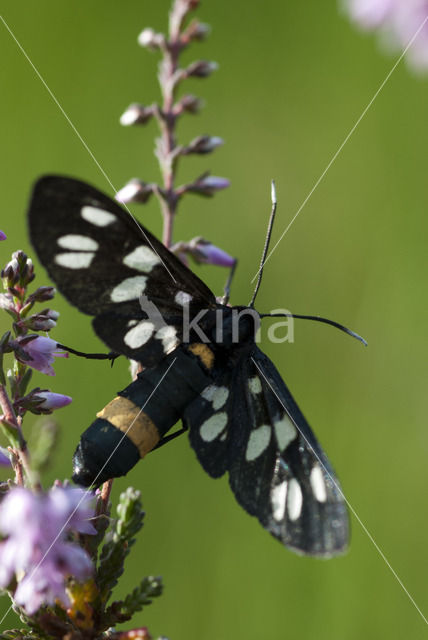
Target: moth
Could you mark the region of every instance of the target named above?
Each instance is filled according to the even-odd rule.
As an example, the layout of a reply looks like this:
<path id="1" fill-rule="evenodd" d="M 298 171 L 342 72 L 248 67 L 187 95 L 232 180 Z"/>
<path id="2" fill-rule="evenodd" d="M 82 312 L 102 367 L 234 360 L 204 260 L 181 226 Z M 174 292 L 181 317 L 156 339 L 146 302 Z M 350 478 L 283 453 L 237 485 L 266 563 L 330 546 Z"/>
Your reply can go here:
<path id="1" fill-rule="evenodd" d="M 297 553 L 325 557 L 342 553 L 348 545 L 349 529 L 346 502 L 333 468 L 274 365 L 255 343 L 255 331 L 261 316 L 254 309 L 255 293 L 249 306 L 231 307 L 219 302 L 207 286 L 145 228 L 138 224 L 119 204 L 90 185 L 68 177 L 49 176 L 39 179 L 34 188 L 29 209 L 29 224 L 31 239 L 39 259 L 66 299 L 83 313 L 94 316 L 92 323 L 96 334 L 112 351 L 140 363 L 145 369 L 100 412 L 95 420 L 82 435 L 73 459 L 73 480 L 83 486 L 96 486 L 111 478 L 124 475 L 150 451 L 171 439 L 177 432 L 167 435 L 171 428 L 180 420 L 199 461 L 209 475 L 215 479 L 228 472 L 230 485 L 238 503 L 278 540 Z M 351 333 L 337 323 L 320 319 Z"/>

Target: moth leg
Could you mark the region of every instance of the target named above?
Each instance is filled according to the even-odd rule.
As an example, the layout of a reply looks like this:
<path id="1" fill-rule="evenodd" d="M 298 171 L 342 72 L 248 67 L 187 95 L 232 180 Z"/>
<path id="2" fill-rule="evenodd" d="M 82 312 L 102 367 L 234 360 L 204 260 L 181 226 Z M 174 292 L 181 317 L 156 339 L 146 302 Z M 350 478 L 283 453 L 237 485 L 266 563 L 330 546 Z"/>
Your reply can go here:
<path id="1" fill-rule="evenodd" d="M 87 359 L 91 359 L 106 360 L 106 359 L 111 360 L 112 364 L 116 358 L 120 356 L 121 354 L 112 351 L 108 353 L 91 353 L 81 352 L 74 349 L 66 346 L 60 343 L 57 343 L 57 347 L 63 349 L 68 352 L 79 357 L 83 357 Z"/>
<path id="2" fill-rule="evenodd" d="M 161 447 L 187 431 L 187 427 L 183 426 L 183 427 L 172 434 L 163 437 L 156 445 L 152 450 L 153 451 Z"/>

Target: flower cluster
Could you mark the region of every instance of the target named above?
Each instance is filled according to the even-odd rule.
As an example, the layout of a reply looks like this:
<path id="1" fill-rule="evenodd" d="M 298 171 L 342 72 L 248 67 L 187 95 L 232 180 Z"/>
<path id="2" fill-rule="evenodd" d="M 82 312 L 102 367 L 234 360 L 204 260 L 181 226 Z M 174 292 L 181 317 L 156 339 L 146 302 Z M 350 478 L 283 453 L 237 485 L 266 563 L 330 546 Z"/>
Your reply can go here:
<path id="1" fill-rule="evenodd" d="M 186 144 L 178 144 L 176 134 L 178 119 L 184 114 L 197 114 L 201 107 L 201 100 L 190 93 L 178 98 L 177 94 L 184 80 L 191 78 L 207 78 L 219 68 L 214 61 L 196 60 L 184 67 L 179 66 L 180 55 L 191 43 L 204 40 L 209 32 L 209 26 L 195 19 L 186 24 L 187 15 L 198 7 L 200 0 L 175 0 L 170 15 L 168 34 L 159 33 L 150 28 L 145 28 L 138 37 L 138 43 L 143 47 L 160 53 L 162 57 L 159 67 L 159 80 L 163 103 L 144 104 L 138 103 L 131 103 L 119 119 L 123 126 L 146 125 L 153 117 L 159 125 L 160 135 L 156 141 L 155 152 L 158 159 L 163 180 L 162 185 L 133 178 L 117 193 L 116 199 L 123 203 L 146 203 L 153 193 L 159 200 L 164 219 L 163 243 L 170 249 L 172 242 L 173 225 L 178 206 L 184 195 L 191 193 L 209 198 L 230 185 L 229 180 L 223 177 L 213 176 L 206 172 L 188 183 L 176 186 L 175 181 L 179 160 L 185 156 L 194 154 L 203 155 L 210 154 L 224 143 L 223 139 L 217 136 L 205 135 L 198 136 Z M 236 262 L 233 258 L 211 243 L 199 238 L 186 243 L 182 242 L 172 248 L 185 263 L 187 254 L 192 256 L 197 262 L 203 262 L 220 266 L 232 267 Z M 195 247 L 195 240 L 199 240 L 200 250 Z"/>
<path id="2" fill-rule="evenodd" d="M 428 70 L 428 0 L 342 0 L 346 10 L 353 21 L 359 25 L 362 29 L 370 31 L 379 30 L 383 45 L 403 52 L 408 46 L 406 54 L 407 61 L 414 70 Z"/>
<path id="3" fill-rule="evenodd" d="M 7 538 L 0 543 L 0 587 L 5 588 L 10 587 L 13 579 L 17 585 L 13 596 L 15 602 L 30 615 L 37 611 L 42 605 L 54 605 L 58 599 L 64 606 L 71 606 L 71 601 L 66 589 L 67 579 L 72 575 L 74 579 L 81 581 L 88 579 L 94 571 L 90 556 L 83 548 L 69 540 L 70 532 L 91 535 L 97 534 L 96 530 L 89 520 L 94 516 L 94 508 L 90 504 L 92 496 L 79 489 L 55 487 L 46 493 L 35 493 L 28 489 L 17 487 L 8 492 L 0 505 L 0 530 Z"/>

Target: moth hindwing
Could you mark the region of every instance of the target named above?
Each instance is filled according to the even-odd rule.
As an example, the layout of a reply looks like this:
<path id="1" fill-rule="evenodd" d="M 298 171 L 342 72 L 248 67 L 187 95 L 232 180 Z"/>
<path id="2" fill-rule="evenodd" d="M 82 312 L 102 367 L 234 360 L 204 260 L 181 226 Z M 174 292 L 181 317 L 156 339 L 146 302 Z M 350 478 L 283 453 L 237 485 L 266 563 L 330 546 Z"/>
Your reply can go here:
<path id="1" fill-rule="evenodd" d="M 81 311 L 92 316 L 95 331 L 110 349 L 142 363 L 144 371 L 100 412 L 96 419 L 82 435 L 73 460 L 75 481 L 86 486 L 97 485 L 110 478 L 126 474 L 140 458 L 172 436 L 165 435 L 181 419 L 201 465 L 214 478 L 228 472 L 231 489 L 240 505 L 281 542 L 298 553 L 328 557 L 343 552 L 348 544 L 348 516 L 343 495 L 332 467 L 274 365 L 257 347 L 254 340 L 254 323 L 248 308 L 222 306 L 202 281 L 114 201 L 86 183 L 66 177 L 50 176 L 41 179 L 34 188 L 29 211 L 30 235 L 39 259 L 66 298 Z M 236 336 L 232 329 L 234 314 L 239 318 Z"/>

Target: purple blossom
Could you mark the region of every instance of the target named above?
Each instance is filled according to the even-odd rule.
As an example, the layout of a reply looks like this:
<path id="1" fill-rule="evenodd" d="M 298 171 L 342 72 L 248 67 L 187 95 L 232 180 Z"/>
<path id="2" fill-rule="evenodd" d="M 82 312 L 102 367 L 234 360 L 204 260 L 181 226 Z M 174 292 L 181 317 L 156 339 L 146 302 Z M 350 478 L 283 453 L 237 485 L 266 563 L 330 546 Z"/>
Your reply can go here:
<path id="1" fill-rule="evenodd" d="M 29 366 L 48 375 L 56 375 L 51 365 L 54 361 L 54 357 L 69 357 L 68 353 L 58 348 L 57 342 L 48 337 L 38 336 L 27 336 L 16 341 L 24 352 L 31 357 L 27 360 L 19 356 L 19 352 L 15 354 L 20 361 Z"/>
<path id="2" fill-rule="evenodd" d="M 0 241 L 6 240 L 7 238 L 6 234 L 2 231 L 0 229 Z"/>
<path id="3" fill-rule="evenodd" d="M 218 64 L 214 61 L 209 61 L 199 60 L 201 61 L 196 61 L 190 64 L 185 71 L 187 77 L 193 77 L 206 78 L 218 69 Z"/>
<path id="4" fill-rule="evenodd" d="M 219 176 L 203 175 L 193 183 L 183 188 L 185 190 L 209 197 L 213 196 L 216 191 L 224 189 L 230 187 L 230 181 L 227 179 Z"/>
<path id="5" fill-rule="evenodd" d="M 192 153 L 199 154 L 206 154 L 211 152 L 219 146 L 224 145 L 224 140 L 217 136 L 199 136 L 190 142 L 188 146 L 184 149 L 183 153 L 186 154 Z"/>
<path id="6" fill-rule="evenodd" d="M 21 323 L 29 329 L 35 331 L 48 331 L 56 326 L 56 322 L 59 316 L 59 312 L 49 309 L 45 309 L 36 314 L 33 314 Z"/>
<path id="7" fill-rule="evenodd" d="M 86 551 L 68 540 L 68 535 L 72 530 L 92 535 L 97 532 L 89 521 L 94 515 L 94 510 L 89 504 L 93 496 L 80 489 L 56 487 L 45 494 L 34 494 L 30 490 L 19 487 L 9 492 L 0 505 L 0 530 L 7 538 L 0 543 L 0 587 L 7 587 L 14 576 L 19 580 L 14 596 L 16 603 L 23 607 L 30 616 L 43 604 L 53 604 L 58 599 L 66 606 L 70 604 L 66 589 L 66 580 L 71 575 L 78 580 L 85 580 L 92 574 L 93 568 L 90 558 Z"/>
<path id="8" fill-rule="evenodd" d="M 199 262 L 218 266 L 231 267 L 235 264 L 235 259 L 223 250 L 220 248 L 204 240 L 200 239 L 195 244 L 191 253 L 195 260 Z"/>
<path id="9" fill-rule="evenodd" d="M 44 401 L 37 405 L 37 409 L 49 410 L 53 410 L 57 409 L 62 408 L 68 405 L 72 402 L 72 398 L 69 396 L 49 391 L 37 391 L 34 399 L 41 399 Z"/>
<path id="10" fill-rule="evenodd" d="M 403 51 L 416 36 L 406 54 L 407 61 L 416 70 L 428 69 L 428 21 L 424 24 L 428 16 L 428 0 L 342 0 L 346 10 L 353 21 L 365 30 L 379 30 L 382 43 L 398 51 Z"/>

